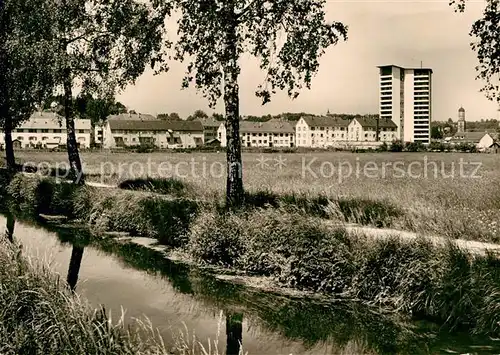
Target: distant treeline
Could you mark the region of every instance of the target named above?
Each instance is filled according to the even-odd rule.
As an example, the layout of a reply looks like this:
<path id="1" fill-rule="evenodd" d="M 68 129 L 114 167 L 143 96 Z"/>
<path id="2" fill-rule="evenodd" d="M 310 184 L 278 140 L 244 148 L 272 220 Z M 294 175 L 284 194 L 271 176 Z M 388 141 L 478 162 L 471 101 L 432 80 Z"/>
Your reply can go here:
<path id="1" fill-rule="evenodd" d="M 242 120 L 257 122 L 265 122 L 274 119 L 281 119 L 294 122 L 298 121 L 301 117 L 308 116 L 320 117 L 326 115 L 320 115 L 304 112 L 294 113 L 287 112 L 276 115 L 271 115 L 271 114 L 260 116 L 255 116 L 251 115 L 247 116 L 241 116 Z M 189 121 L 197 119 L 203 120 L 210 119 L 217 121 L 224 121 L 225 118 L 223 114 L 218 113 L 214 113 L 210 116 L 202 110 L 197 110 L 191 115 L 184 119 Z M 378 117 L 378 114 L 370 114 L 366 115 L 356 114 L 335 114 L 327 113 L 326 116 L 341 118 L 346 120 L 350 120 L 354 118 L 365 117 L 367 116 L 372 117 Z M 167 120 L 182 120 L 178 113 L 172 112 L 174 113 L 162 113 L 157 116 L 158 119 Z"/>

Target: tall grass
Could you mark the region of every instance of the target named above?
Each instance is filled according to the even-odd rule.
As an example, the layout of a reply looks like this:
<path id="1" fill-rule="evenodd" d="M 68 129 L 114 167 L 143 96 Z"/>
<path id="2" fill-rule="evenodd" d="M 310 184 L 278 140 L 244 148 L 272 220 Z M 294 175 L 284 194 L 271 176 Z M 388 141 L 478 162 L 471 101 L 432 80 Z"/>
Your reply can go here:
<path id="1" fill-rule="evenodd" d="M 370 304 L 385 307 L 436 320 L 450 328 L 465 327 L 473 332 L 500 336 L 500 260 L 495 255 L 473 256 L 451 244 L 441 248 L 423 240 L 405 241 L 394 238 L 375 240 L 366 237 L 349 235 L 344 229 L 329 230 L 321 221 L 298 214 L 281 211 L 259 210 L 254 212 L 224 215 L 212 213 L 203 213 L 192 226 L 188 250 L 199 262 L 240 269 L 253 274 L 270 276 L 286 286 L 323 293 L 338 294 Z"/>

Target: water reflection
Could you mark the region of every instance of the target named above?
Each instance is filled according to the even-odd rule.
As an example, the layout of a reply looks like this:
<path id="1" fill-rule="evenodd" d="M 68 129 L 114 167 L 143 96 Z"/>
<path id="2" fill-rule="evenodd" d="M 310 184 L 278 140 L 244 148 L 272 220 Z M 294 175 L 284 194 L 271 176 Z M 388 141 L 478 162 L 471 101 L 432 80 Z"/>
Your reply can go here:
<path id="1" fill-rule="evenodd" d="M 15 222 L 15 218 L 13 214 L 9 212 L 6 215 L 6 236 L 8 240 L 12 243 L 14 243 L 14 236 Z"/>
<path id="2" fill-rule="evenodd" d="M 78 280 L 81 265 L 82 257 L 83 259 L 84 248 L 80 246 L 74 245 L 73 246 L 69 266 L 67 277 L 67 282 L 71 290 L 75 291 Z"/>
<path id="3" fill-rule="evenodd" d="M 243 314 L 239 313 L 226 313 L 226 339 L 227 337 L 226 353 L 228 355 L 238 355 L 240 352 L 240 348 L 242 344 L 243 330 Z"/>
<path id="4" fill-rule="evenodd" d="M 212 337 L 221 309 L 226 317 L 226 354 L 239 354 L 242 347 L 250 353 L 319 353 L 323 344 L 329 348 L 328 353 L 341 353 L 355 344 L 361 344 L 359 349 L 352 350 L 348 353 L 424 354 L 451 351 L 465 353 L 479 353 L 477 345 L 494 345 L 498 350 L 498 342 L 473 338 L 465 334 L 450 334 L 447 330 L 428 323 L 412 321 L 393 315 L 382 315 L 374 310 L 352 302 L 322 302 L 304 299 L 296 299 L 259 291 L 219 280 L 196 268 L 170 261 L 154 250 L 130 244 L 119 244 L 109 239 L 91 239 L 87 231 L 45 225 L 46 229 L 54 231 L 63 243 L 70 243 L 70 250 L 65 249 L 64 272 L 69 258 L 68 283 L 72 289 L 76 287 L 82 262 L 84 266 L 81 278 L 93 280 L 93 287 L 88 283 L 79 287 L 80 292 L 87 292 L 99 304 L 125 304 L 132 316 L 148 315 L 155 325 L 165 328 L 170 325 L 169 320 L 182 321 L 189 319 L 189 330 L 195 329 L 201 340 Z M 24 220 L 17 228 L 17 240 L 22 239 L 22 233 L 26 234 L 25 239 L 33 240 L 32 233 L 24 232 L 25 226 Z M 48 238 L 56 239 L 54 234 L 38 238 L 42 242 Z M 291 342 L 283 346 L 283 338 Z M 82 261 L 85 247 L 87 257 Z M 168 291 L 163 290 L 163 285 L 167 285 Z M 284 346 L 296 346 L 293 350 Z M 135 273 L 131 269 L 142 271 Z"/>

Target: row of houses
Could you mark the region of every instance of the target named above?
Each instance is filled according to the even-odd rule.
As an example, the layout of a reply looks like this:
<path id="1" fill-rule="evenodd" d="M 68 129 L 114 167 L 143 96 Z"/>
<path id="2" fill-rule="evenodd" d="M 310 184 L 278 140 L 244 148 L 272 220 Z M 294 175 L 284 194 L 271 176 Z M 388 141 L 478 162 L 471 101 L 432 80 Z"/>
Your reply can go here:
<path id="1" fill-rule="evenodd" d="M 240 121 L 240 136 L 243 147 L 268 147 L 283 148 L 304 147 L 319 148 L 357 146 L 380 144 L 384 142 L 390 143 L 396 139 L 397 126 L 390 120 L 377 120 L 374 116 L 359 117 L 349 120 L 329 116 L 327 117 L 302 117 L 295 123 L 285 120 L 275 119 L 265 122 Z M 227 146 L 225 123 L 208 119 L 191 121 L 175 120 L 159 120 L 150 115 L 136 114 L 111 115 L 104 123 L 97 125 L 92 129 L 90 120 L 82 119 L 75 120 L 77 141 L 82 149 L 91 147 L 91 143 L 104 148 L 120 148 L 144 145 L 154 146 L 160 149 L 194 148 L 206 145 L 214 145 Z M 13 132 L 13 139 L 16 148 L 54 148 L 66 144 L 67 132 L 60 118 L 53 113 L 43 112 L 35 114 Z M 0 144 L 3 144 L 3 134 L 0 139 Z"/>
<path id="2" fill-rule="evenodd" d="M 39 112 L 32 115 L 30 119 L 24 122 L 19 126 L 13 130 L 12 135 L 13 144 L 15 149 L 36 148 L 53 149 L 65 145 L 67 141 L 67 131 L 63 120 L 54 113 L 48 112 Z M 91 121 L 87 119 L 77 119 L 75 122 L 75 130 L 77 142 L 81 148 L 90 148 L 91 144 Z M 3 131 L 0 135 L 0 147 L 5 144 Z"/>
<path id="3" fill-rule="evenodd" d="M 244 147 L 300 147 L 321 148 L 366 145 L 384 142 L 391 142 L 396 139 L 397 126 L 391 120 L 378 120 L 374 117 L 361 117 L 348 120 L 329 116 L 327 117 L 301 117 L 294 126 L 289 122 L 275 119 L 260 123 L 242 121 L 240 125 L 240 136 Z M 226 128 L 222 123 L 217 132 L 222 146 L 226 146 Z M 377 141 L 377 126 L 379 139 Z"/>

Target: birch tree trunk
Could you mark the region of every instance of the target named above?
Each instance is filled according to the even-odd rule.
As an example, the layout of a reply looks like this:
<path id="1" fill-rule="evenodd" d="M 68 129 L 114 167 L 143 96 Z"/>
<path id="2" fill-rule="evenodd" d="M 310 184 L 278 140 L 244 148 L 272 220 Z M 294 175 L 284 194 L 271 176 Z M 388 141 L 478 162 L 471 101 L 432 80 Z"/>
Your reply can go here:
<path id="1" fill-rule="evenodd" d="M 6 117 L 4 123 L 4 135 L 6 154 L 6 159 L 7 169 L 13 172 L 16 168 L 14 150 L 12 136 L 12 123 L 10 118 Z"/>
<path id="2" fill-rule="evenodd" d="M 72 97 L 72 88 L 71 69 L 67 68 L 64 71 L 64 110 L 67 133 L 67 149 L 70 168 L 74 184 L 83 185 L 85 184 L 85 179 L 79 154 L 76 137 Z"/>
<path id="3" fill-rule="evenodd" d="M 234 1 L 229 7 L 228 13 L 225 46 L 224 81 L 224 97 L 226 120 L 225 124 L 226 128 L 227 142 L 227 180 L 226 203 L 228 207 L 236 208 L 242 205 L 244 201 L 244 197 L 242 167 L 241 144 L 239 133 L 239 93 L 238 78 L 240 70 L 238 63 L 237 40 L 237 21 L 234 12 Z"/>

